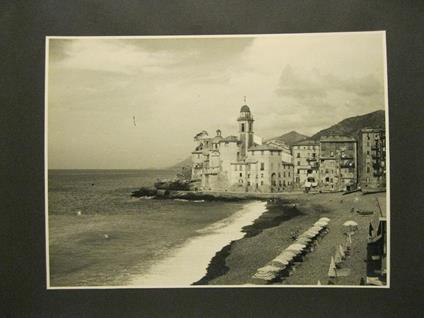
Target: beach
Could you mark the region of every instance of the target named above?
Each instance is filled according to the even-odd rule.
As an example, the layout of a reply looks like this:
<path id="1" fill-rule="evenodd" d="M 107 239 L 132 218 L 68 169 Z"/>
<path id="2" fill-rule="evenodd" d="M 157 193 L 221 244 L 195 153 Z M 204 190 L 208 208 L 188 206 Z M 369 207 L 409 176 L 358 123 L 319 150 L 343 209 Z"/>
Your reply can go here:
<path id="1" fill-rule="evenodd" d="M 225 253 L 225 259 L 215 260 L 216 263 L 225 264 L 225 273 L 217 277 L 203 281 L 204 284 L 215 285 L 244 285 L 253 283 L 252 277 L 258 269 L 264 266 L 293 242 L 290 237 L 291 232 L 297 230 L 301 233 L 309 228 L 321 217 L 330 217 L 329 228 L 329 233 L 322 238 L 315 250 L 307 254 L 303 262 L 297 264 L 289 277 L 274 285 L 316 285 L 319 280 L 322 285 L 327 285 L 329 280 L 327 275 L 331 256 L 333 256 L 337 247 L 345 242 L 343 223 L 348 220 L 352 220 L 358 223 L 358 230 L 352 237 L 351 255 L 342 263 L 343 276 L 338 277 L 334 283 L 338 285 L 359 285 L 362 278 L 366 278 L 366 250 L 369 224 L 375 215 L 361 215 L 351 210 L 372 210 L 378 213 L 377 198 L 384 201 L 386 193 L 363 195 L 360 191 L 346 196 L 339 193 L 305 194 L 287 195 L 285 198 L 289 209 L 295 205 L 296 213 L 283 222 L 269 222 L 268 228 L 262 228 L 260 232 L 255 235 L 249 235 L 249 229 L 244 238 L 232 243 L 230 250 Z M 274 218 L 279 216 L 274 210 Z"/>

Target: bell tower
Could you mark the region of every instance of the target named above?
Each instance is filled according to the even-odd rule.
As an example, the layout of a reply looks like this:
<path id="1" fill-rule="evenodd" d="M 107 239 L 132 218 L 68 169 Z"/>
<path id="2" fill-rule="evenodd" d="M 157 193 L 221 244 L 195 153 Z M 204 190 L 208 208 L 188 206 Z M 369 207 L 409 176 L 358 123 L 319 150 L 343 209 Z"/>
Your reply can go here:
<path id="1" fill-rule="evenodd" d="M 253 145 L 253 124 L 254 120 L 249 108 L 246 104 L 241 107 L 239 118 L 238 117 L 240 139 L 241 145 L 241 149 L 240 153 L 242 159 L 246 158 L 247 154 L 247 150 Z M 246 97 L 245 100 L 246 103 Z"/>

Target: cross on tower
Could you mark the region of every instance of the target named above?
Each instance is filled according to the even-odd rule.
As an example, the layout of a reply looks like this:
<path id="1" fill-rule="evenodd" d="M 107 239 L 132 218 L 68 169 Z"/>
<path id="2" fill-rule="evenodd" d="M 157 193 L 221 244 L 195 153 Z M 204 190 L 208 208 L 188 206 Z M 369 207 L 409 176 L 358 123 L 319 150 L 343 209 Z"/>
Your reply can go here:
<path id="1" fill-rule="evenodd" d="M 244 102 L 246 105 L 246 96 L 244 96 Z"/>

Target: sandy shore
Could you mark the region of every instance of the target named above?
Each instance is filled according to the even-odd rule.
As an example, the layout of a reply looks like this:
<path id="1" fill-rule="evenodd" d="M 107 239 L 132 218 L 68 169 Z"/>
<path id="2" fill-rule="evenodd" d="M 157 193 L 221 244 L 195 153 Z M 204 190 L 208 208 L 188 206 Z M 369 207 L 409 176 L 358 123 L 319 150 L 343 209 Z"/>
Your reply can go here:
<path id="1" fill-rule="evenodd" d="M 180 286 L 188 286 L 206 274 L 206 268 L 211 259 L 222 247 L 228 244 L 232 241 L 240 240 L 244 235 L 242 228 L 251 224 L 261 216 L 267 208 L 265 202 L 257 201 L 253 201 L 243 205 L 242 209 L 234 214 L 207 227 L 197 231 L 199 235 L 186 241 L 182 246 L 174 250 L 170 255 L 159 262 L 154 264 L 146 273 L 133 279 L 131 285 L 144 287 L 151 286 L 167 286 L 171 287 Z"/>
<path id="2" fill-rule="evenodd" d="M 246 229 L 246 236 L 225 247 L 211 262 L 209 271 L 211 275 L 203 279 L 202 284 L 219 285 L 240 285 L 252 283 L 252 276 L 258 268 L 263 266 L 275 257 L 292 242 L 290 238 L 290 232 L 297 230 L 301 232 L 306 230 L 321 217 L 327 217 L 331 219 L 329 226 L 330 232 L 319 242 L 319 246 L 312 252 L 308 254 L 303 262 L 296 265 L 296 270 L 280 284 L 295 285 L 316 285 L 318 280 L 325 286 L 328 282 L 327 274 L 331 258 L 339 244 L 345 242 L 343 223 L 348 220 L 353 220 L 358 223 L 358 231 L 352 237 L 352 253 L 345 261 L 342 266 L 345 276 L 339 277 L 335 283 L 339 285 L 359 285 L 361 278 L 366 276 L 366 247 L 369 223 L 373 219 L 373 215 L 362 216 L 350 210 L 372 210 L 378 213 L 376 198 L 385 199 L 385 193 L 364 195 L 358 192 L 347 195 L 339 193 L 315 194 L 298 194 L 284 197 L 288 200 L 287 206 L 279 209 L 272 209 L 261 216 L 262 220 L 268 219 L 265 223 L 258 220 L 251 227 Z M 296 206 L 295 211 L 290 212 L 290 206 L 293 202 Z"/>

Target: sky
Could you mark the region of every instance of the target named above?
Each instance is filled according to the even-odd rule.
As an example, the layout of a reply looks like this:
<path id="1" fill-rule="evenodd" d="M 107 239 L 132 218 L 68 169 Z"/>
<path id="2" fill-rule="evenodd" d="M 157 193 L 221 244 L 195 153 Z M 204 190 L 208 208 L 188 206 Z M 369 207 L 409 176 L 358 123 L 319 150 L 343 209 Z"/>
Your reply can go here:
<path id="1" fill-rule="evenodd" d="M 379 32 L 228 37 L 78 38 L 49 38 L 47 92 L 48 124 L 48 168 L 53 169 L 140 169 L 168 167 L 188 157 L 194 146 L 193 136 L 204 129 L 213 137 L 217 129 L 221 129 L 223 135 L 237 135 L 237 118 L 245 96 L 255 120 L 254 127 L 255 134 L 265 138 L 274 137 L 293 130 L 306 135 L 311 135 L 348 117 L 360 115 L 384 108 L 385 84 L 384 33 Z"/>

